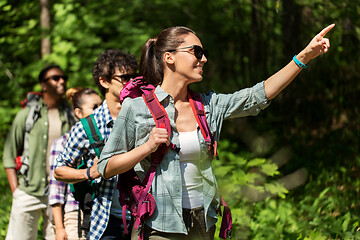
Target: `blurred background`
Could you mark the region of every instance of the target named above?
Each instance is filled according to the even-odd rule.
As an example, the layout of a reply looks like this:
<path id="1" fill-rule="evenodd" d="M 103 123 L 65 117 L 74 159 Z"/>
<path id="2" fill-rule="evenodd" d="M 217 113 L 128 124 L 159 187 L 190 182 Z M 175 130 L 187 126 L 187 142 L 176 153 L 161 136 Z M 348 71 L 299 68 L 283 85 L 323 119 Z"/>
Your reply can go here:
<path id="1" fill-rule="evenodd" d="M 202 83 L 191 86 L 194 90 L 204 92 L 211 90 L 228 93 L 253 85 L 267 78 L 291 61 L 292 57 L 303 49 L 318 32 L 331 23 L 335 23 L 336 27 L 325 36 L 330 39 L 331 47 L 328 53 L 310 62 L 308 67 L 275 99 L 269 107 L 257 116 L 225 121 L 219 146 L 220 159 L 213 162 L 221 192 L 232 209 L 234 221 L 233 239 L 360 239 L 360 208 L 359 193 L 360 159 L 359 154 L 360 118 L 360 0 L 354 0 L 184 0 L 101 0 L 37 0 L 0 0 L 0 158 L 7 132 L 28 91 L 40 91 L 37 76 L 46 63 L 58 63 L 69 77 L 68 87 L 96 87 L 92 79 L 92 68 L 100 52 L 108 48 L 119 48 L 140 58 L 141 48 L 147 39 L 155 36 L 164 28 L 179 25 L 187 26 L 196 31 L 204 46 L 209 52 L 209 60 L 205 67 L 205 75 Z M 11 194 L 1 160 L 0 167 L 0 239 L 5 237 L 11 206 Z"/>

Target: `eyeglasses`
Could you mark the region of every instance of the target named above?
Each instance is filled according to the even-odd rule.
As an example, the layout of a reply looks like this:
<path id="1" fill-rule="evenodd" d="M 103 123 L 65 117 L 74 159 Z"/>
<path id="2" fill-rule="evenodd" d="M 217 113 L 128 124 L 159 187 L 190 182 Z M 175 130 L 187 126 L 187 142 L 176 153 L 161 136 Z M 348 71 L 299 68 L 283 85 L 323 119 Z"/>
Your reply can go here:
<path id="1" fill-rule="evenodd" d="M 119 75 L 113 75 L 112 79 L 113 79 L 120 82 L 127 82 L 139 76 L 138 74 L 123 74 Z"/>
<path id="2" fill-rule="evenodd" d="M 189 46 L 175 49 L 169 50 L 168 51 L 168 52 L 172 52 L 177 51 L 182 49 L 186 49 L 191 48 L 194 50 L 194 56 L 199 60 L 201 60 L 203 55 L 207 58 L 208 58 L 208 51 L 203 49 L 203 48 L 197 45 L 191 45 L 193 46 Z"/>
<path id="3" fill-rule="evenodd" d="M 45 79 L 44 80 L 44 81 L 48 81 L 48 80 L 52 79 L 57 82 L 62 78 L 65 82 L 66 81 L 68 80 L 68 77 L 64 75 L 54 75 L 49 77 Z"/>

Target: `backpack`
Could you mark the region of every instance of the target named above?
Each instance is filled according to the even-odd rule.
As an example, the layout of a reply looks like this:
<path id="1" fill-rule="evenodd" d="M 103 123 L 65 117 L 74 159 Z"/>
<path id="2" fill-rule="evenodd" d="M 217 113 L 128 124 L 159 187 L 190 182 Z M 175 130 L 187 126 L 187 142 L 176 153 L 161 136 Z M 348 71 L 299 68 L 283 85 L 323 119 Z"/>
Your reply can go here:
<path id="1" fill-rule="evenodd" d="M 153 197 L 149 192 L 153 180 L 158 166 L 162 160 L 168 148 L 178 152 L 179 150 L 172 142 L 169 147 L 162 143 L 155 152 L 151 154 L 151 165 L 143 181 L 141 183 L 133 168 L 125 173 L 119 175 L 117 187 L 119 191 L 119 201 L 123 208 L 123 213 L 128 209 L 131 213 L 135 229 L 139 229 L 139 240 L 143 240 L 143 232 L 144 220 L 153 215 L 156 204 Z M 155 87 L 146 83 L 142 77 L 137 77 L 126 84 L 120 93 L 120 103 L 127 97 L 133 98 L 142 96 L 152 115 L 157 128 L 165 128 L 171 136 L 171 128 L 169 119 L 165 110 L 156 97 L 154 91 Z M 218 158 L 217 151 L 217 143 L 213 139 L 206 118 L 203 104 L 200 95 L 189 90 L 188 97 L 191 107 L 195 115 L 205 141 L 209 143 L 209 151 L 214 157 Z M 231 212 L 224 199 L 221 199 L 221 204 L 224 208 L 223 218 L 220 231 L 219 237 L 225 239 L 230 236 L 232 223 Z M 126 235 L 128 231 L 126 224 L 125 214 L 123 214 L 124 231 Z M 221 213 L 220 207 L 219 212 Z"/>
<path id="2" fill-rule="evenodd" d="M 29 160 L 29 134 L 35 123 L 40 116 L 41 107 L 39 103 L 39 101 L 42 96 L 43 95 L 39 92 L 29 92 L 27 95 L 26 99 L 21 101 L 21 104 L 22 108 L 28 107 L 31 109 L 30 110 L 25 123 L 25 131 L 23 148 L 22 155 L 17 156 L 15 160 L 16 166 L 16 171 L 19 175 L 23 175 L 24 177 L 24 185 L 28 187 L 29 176 L 28 178 Z"/>
<path id="3" fill-rule="evenodd" d="M 96 185 L 94 180 L 87 180 L 77 183 L 73 184 L 69 184 L 71 192 L 73 195 L 75 200 L 79 202 L 78 221 L 78 235 L 81 239 L 83 229 L 87 233 L 90 228 L 90 223 L 91 211 L 96 192 Z M 90 142 L 90 146 L 94 149 L 98 159 L 105 143 L 105 142 L 98 128 L 93 113 L 85 118 L 80 119 L 86 134 Z M 88 168 L 87 163 L 88 158 L 85 158 L 90 150 L 83 150 L 81 157 L 81 163 L 77 167 L 77 169 L 84 169 Z M 81 210 L 83 213 L 83 220 L 81 224 Z"/>
<path id="4" fill-rule="evenodd" d="M 41 108 L 42 107 L 39 103 L 39 101 L 42 96 L 42 92 L 28 92 L 26 99 L 21 101 L 22 108 L 29 107 L 30 109 L 29 113 L 26 119 L 25 125 L 25 129 L 24 142 L 22 150 L 22 154 L 17 156 L 15 160 L 16 167 L 15 168 L 17 174 L 24 176 L 24 185 L 28 187 L 29 175 L 28 177 L 29 163 L 29 135 L 35 123 L 40 116 Z M 71 108 L 66 106 L 65 110 L 65 114 L 68 122 L 71 127 L 75 122 L 72 112 Z"/>

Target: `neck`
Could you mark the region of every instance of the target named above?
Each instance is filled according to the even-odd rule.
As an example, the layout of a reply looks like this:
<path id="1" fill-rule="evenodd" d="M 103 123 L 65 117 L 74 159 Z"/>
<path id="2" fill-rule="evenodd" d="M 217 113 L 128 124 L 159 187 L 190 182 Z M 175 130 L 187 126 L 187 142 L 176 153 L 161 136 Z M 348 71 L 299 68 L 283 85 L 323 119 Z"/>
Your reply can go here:
<path id="1" fill-rule="evenodd" d="M 116 119 L 118 114 L 119 114 L 121 108 L 121 104 L 120 104 L 118 96 L 117 98 L 113 95 L 109 94 L 111 93 L 106 93 L 105 96 L 106 102 L 108 106 L 110 114 L 114 120 Z"/>
<path id="2" fill-rule="evenodd" d="M 47 105 L 48 109 L 57 108 L 61 105 L 63 99 L 62 96 L 51 96 L 45 92 L 43 94 L 43 100 L 46 105 Z"/>
<path id="3" fill-rule="evenodd" d="M 161 88 L 172 96 L 174 100 L 174 102 L 181 101 L 188 101 L 187 96 L 188 91 L 187 86 L 189 85 L 185 83 L 185 81 L 178 79 L 174 77 L 170 78 L 165 78 L 165 76 L 162 85 L 161 83 Z"/>

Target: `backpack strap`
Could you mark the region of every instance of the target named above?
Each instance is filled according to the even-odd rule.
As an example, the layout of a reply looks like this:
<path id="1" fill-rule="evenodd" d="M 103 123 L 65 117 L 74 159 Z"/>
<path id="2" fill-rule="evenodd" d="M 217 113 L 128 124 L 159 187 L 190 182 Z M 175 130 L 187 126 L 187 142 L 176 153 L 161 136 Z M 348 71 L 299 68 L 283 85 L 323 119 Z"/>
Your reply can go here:
<path id="1" fill-rule="evenodd" d="M 167 146 L 166 144 L 161 144 L 155 152 L 151 154 L 151 165 L 145 177 L 142 182 L 142 185 L 145 186 L 144 194 L 139 199 L 137 212 L 138 214 L 135 220 L 134 226 L 137 230 L 143 220 L 143 216 L 151 211 L 148 204 L 144 203 L 147 202 L 146 197 L 147 197 L 146 193 L 148 193 L 150 189 L 158 166 L 164 157 L 169 147 L 175 150 L 175 145 Z M 142 96 L 152 115 L 155 122 L 157 128 L 163 128 L 167 130 L 170 137 L 171 135 L 171 127 L 170 123 L 169 118 L 164 108 L 160 103 L 154 93 L 153 89 L 142 89 L 143 93 Z M 139 239 L 142 240 L 143 238 L 143 226 L 139 231 Z M 123 223 L 125 227 L 126 223 L 123 217 Z"/>
<path id="2" fill-rule="evenodd" d="M 27 97 L 26 104 L 26 106 L 30 106 L 30 110 L 25 123 L 25 132 L 24 139 L 23 152 L 21 158 L 21 165 L 19 170 L 18 171 L 19 174 L 24 176 L 24 185 L 28 187 L 29 175 L 28 177 L 29 163 L 29 136 L 30 132 L 38 118 L 40 117 L 41 106 L 39 103 L 39 99 L 41 98 L 41 94 L 33 93 L 29 92 Z"/>
<path id="3" fill-rule="evenodd" d="M 93 199 L 95 198 L 95 185 L 94 180 L 91 180 L 91 184 L 89 181 L 85 181 L 73 184 L 69 184 L 75 199 L 79 201 L 78 222 L 78 236 L 81 237 L 83 229 L 87 233 L 90 227 L 90 223 L 91 211 L 93 203 Z M 90 142 L 90 146 L 94 149 L 97 156 L 99 157 L 105 143 L 105 142 L 98 128 L 93 113 L 85 118 L 80 119 L 83 126 L 85 132 Z M 87 168 L 86 160 L 84 158 L 90 150 L 85 150 L 82 155 L 82 160 L 79 166 L 77 166 L 77 169 Z M 81 220 L 80 208 L 83 212 L 83 217 Z"/>
<path id="4" fill-rule="evenodd" d="M 100 154 L 104 146 L 105 142 L 98 128 L 93 114 L 91 114 L 85 118 L 83 118 L 80 120 L 82 124 L 86 134 L 90 142 L 90 146 L 93 147 L 97 156 L 100 157 Z"/>
<path id="5" fill-rule="evenodd" d="M 214 140 L 211 133 L 206 117 L 203 103 L 201 98 L 199 94 L 194 92 L 193 92 L 189 89 L 188 93 L 188 97 L 190 104 L 202 133 L 203 137 L 204 137 L 205 141 L 209 143 L 209 151 L 212 155 L 218 159 L 217 146 L 217 141 Z"/>
<path id="6" fill-rule="evenodd" d="M 232 222 L 232 217 L 230 208 L 222 197 L 221 198 L 221 204 L 219 208 L 220 216 L 221 214 L 221 206 L 225 207 L 224 208 L 224 210 L 222 214 L 222 221 L 220 230 L 219 235 L 219 237 L 223 239 L 230 238 L 231 238 Z"/>
<path id="7" fill-rule="evenodd" d="M 212 153 L 214 157 L 218 159 L 217 148 L 217 142 L 213 140 L 209 126 L 206 117 L 203 103 L 200 95 L 196 93 L 189 90 L 188 94 L 188 98 L 193 111 L 196 117 L 196 119 L 201 130 L 203 136 L 206 142 L 210 143 L 209 148 L 210 153 Z M 225 239 L 228 237 L 231 238 L 232 219 L 231 210 L 225 201 L 221 196 L 221 205 L 219 209 L 221 215 L 221 206 L 225 207 L 224 208 L 222 221 L 220 230 L 219 235 L 220 238 Z"/>
<path id="8" fill-rule="evenodd" d="M 144 93 L 142 96 L 152 115 L 155 122 L 157 128 L 162 128 L 166 129 L 171 138 L 171 127 L 168 115 L 164 108 L 160 103 L 156 96 L 155 97 L 154 91 L 149 91 L 148 93 Z M 152 182 L 154 178 L 157 167 L 160 163 L 165 155 L 166 152 L 169 147 L 166 144 L 161 144 L 155 152 L 151 156 L 152 161 L 151 162 L 151 166 L 146 175 L 143 181 L 143 185 L 146 185 L 146 192 L 148 192 L 151 186 Z M 170 147 L 173 149 L 175 145 L 172 144 Z"/>

